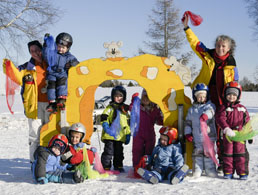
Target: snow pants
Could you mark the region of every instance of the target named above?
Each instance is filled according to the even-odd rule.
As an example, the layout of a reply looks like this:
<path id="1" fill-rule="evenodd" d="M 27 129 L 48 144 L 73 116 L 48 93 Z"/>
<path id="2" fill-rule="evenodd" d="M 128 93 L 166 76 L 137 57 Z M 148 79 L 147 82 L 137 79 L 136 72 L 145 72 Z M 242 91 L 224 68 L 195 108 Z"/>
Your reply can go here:
<path id="1" fill-rule="evenodd" d="M 135 136 L 133 139 L 132 153 L 133 157 L 133 167 L 136 167 L 139 163 L 142 157 L 142 156 L 147 155 L 151 155 L 153 150 L 155 146 L 155 134 L 153 134 L 153 137 L 148 139 L 144 138 L 140 135 Z"/>
<path id="2" fill-rule="evenodd" d="M 224 134 L 223 141 L 224 150 L 223 159 L 223 171 L 225 175 L 225 173 L 234 174 L 235 169 L 238 175 L 246 174 L 247 176 L 249 173 L 249 167 L 248 169 L 249 163 L 249 154 L 246 147 L 245 143 L 237 142 L 232 142 L 230 143 L 226 138 Z"/>
<path id="3" fill-rule="evenodd" d="M 48 81 L 48 85 L 47 90 L 48 100 L 51 101 L 56 100 L 58 97 L 63 96 L 67 96 L 67 75 L 61 74 L 62 75 L 58 75 L 57 73 L 49 75 L 48 75 L 47 79 Z"/>
<path id="4" fill-rule="evenodd" d="M 123 142 L 114 140 L 104 140 L 104 151 L 101 156 L 101 162 L 104 169 L 110 169 L 112 165 L 112 157 L 113 159 L 113 164 L 114 168 L 122 168 L 123 166 L 124 155 L 123 152 Z"/>
<path id="5" fill-rule="evenodd" d="M 49 121 L 49 117 L 50 113 L 46 111 L 46 106 L 47 108 L 48 104 L 47 102 L 38 102 L 38 109 L 37 116 L 38 114 L 38 119 L 34 119 L 28 118 L 29 132 L 29 148 L 30 162 L 33 162 L 34 160 L 34 156 L 33 156 L 35 151 L 40 144 L 40 133 L 41 127 Z"/>

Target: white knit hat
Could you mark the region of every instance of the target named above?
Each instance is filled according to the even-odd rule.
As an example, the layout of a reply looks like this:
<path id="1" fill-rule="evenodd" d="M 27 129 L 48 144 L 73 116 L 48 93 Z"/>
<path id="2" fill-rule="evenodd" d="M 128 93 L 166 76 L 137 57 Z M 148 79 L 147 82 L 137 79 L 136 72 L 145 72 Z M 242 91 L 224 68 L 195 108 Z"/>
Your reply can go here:
<path id="1" fill-rule="evenodd" d="M 225 95 L 226 94 L 227 95 L 231 94 L 235 94 L 237 97 L 239 94 L 239 90 L 236 88 L 227 88 L 226 91 Z"/>
<path id="2" fill-rule="evenodd" d="M 205 93 L 207 96 L 207 91 L 205 90 L 198 90 L 200 91 L 196 91 L 194 94 L 196 98 L 198 95 L 198 94 L 203 93 Z"/>

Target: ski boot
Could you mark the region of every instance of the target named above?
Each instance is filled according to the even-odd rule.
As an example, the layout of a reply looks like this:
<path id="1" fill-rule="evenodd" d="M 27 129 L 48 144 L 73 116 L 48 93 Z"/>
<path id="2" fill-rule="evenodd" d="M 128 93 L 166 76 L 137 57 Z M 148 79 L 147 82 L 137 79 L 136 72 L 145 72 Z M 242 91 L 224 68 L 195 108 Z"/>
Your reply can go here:
<path id="1" fill-rule="evenodd" d="M 189 169 L 188 165 L 184 164 L 177 172 L 173 178 L 172 176 L 171 183 L 173 185 L 174 185 L 183 181 L 184 177 L 186 176 Z"/>
<path id="2" fill-rule="evenodd" d="M 62 96 L 58 97 L 57 103 L 57 107 L 59 107 L 61 111 L 62 110 L 65 110 L 65 108 L 66 96 Z"/>
<path id="3" fill-rule="evenodd" d="M 55 101 L 50 102 L 52 101 L 50 101 L 49 104 L 46 109 L 47 111 L 55 114 L 57 113 L 57 106 Z"/>
<path id="4" fill-rule="evenodd" d="M 142 168 L 139 168 L 137 171 L 138 174 L 144 179 L 150 183 L 155 184 L 159 183 L 159 180 L 157 176 L 152 172 Z"/>

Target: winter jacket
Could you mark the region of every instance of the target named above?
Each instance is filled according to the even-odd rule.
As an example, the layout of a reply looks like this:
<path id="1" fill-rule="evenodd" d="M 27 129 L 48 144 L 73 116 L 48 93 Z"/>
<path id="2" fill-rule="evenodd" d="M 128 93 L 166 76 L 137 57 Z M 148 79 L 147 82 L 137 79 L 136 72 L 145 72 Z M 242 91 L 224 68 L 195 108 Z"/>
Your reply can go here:
<path id="1" fill-rule="evenodd" d="M 178 143 L 167 145 L 169 146 L 161 146 L 160 143 L 155 147 L 153 151 L 151 156 L 149 156 L 148 163 L 153 165 L 153 170 L 161 170 L 166 173 L 166 169 L 170 168 L 170 170 L 178 170 L 183 166 L 184 162 L 184 158 L 183 158 L 181 145 L 178 141 Z"/>
<path id="2" fill-rule="evenodd" d="M 104 126 L 103 129 L 101 139 L 102 141 L 107 140 L 113 140 L 120 141 L 125 143 L 126 139 L 126 135 L 132 134 L 131 133 L 129 123 L 129 113 L 128 115 L 129 106 L 125 104 L 117 104 L 113 102 L 111 102 L 106 108 L 103 112 L 101 116 L 101 124 L 106 123 L 111 127 L 111 126 L 117 115 L 117 110 L 120 111 L 120 126 L 121 128 L 116 130 L 119 132 L 117 136 L 115 137 L 111 136 L 106 132 Z"/>
<path id="3" fill-rule="evenodd" d="M 144 139 L 149 139 L 154 138 L 155 140 L 155 133 L 154 126 L 155 124 L 162 125 L 163 123 L 163 115 L 160 109 L 155 104 L 154 107 L 150 110 L 145 109 L 141 104 L 140 111 L 140 120 L 139 129 L 137 135 L 138 136 L 142 137 Z"/>
<path id="4" fill-rule="evenodd" d="M 7 71 L 10 73 L 11 71 L 10 79 L 20 85 L 21 85 L 21 94 L 24 106 L 24 111 L 27 118 L 37 119 L 38 102 L 47 102 L 47 100 L 46 79 L 45 81 L 47 65 L 44 61 L 41 65 L 33 59 L 31 57 L 30 61 L 25 63 L 26 64 L 20 65 L 17 69 L 11 61 L 11 70 Z M 25 82 L 24 76 L 28 75 L 29 74 L 33 77 L 33 81 L 31 82 Z M 4 59 L 3 66 L 3 70 L 6 74 L 6 63 L 7 59 Z"/>
<path id="5" fill-rule="evenodd" d="M 59 78 L 63 78 L 63 77 L 67 78 L 68 75 L 67 74 L 68 69 L 66 68 L 66 64 L 69 63 L 71 67 L 72 66 L 76 66 L 79 62 L 76 58 L 76 57 L 71 54 L 70 52 L 66 52 L 65 54 L 57 54 L 57 61 L 56 65 L 53 66 L 48 69 L 47 81 L 48 80 L 54 80 L 55 82 L 55 77 Z"/>
<path id="6" fill-rule="evenodd" d="M 244 106 L 238 102 L 234 104 L 226 103 L 219 107 L 219 108 L 216 113 L 216 121 L 219 126 L 223 129 L 224 129 L 227 127 L 231 128 L 233 130 L 241 131 L 243 126 L 250 120 L 249 114 L 245 106 Z"/>
<path id="7" fill-rule="evenodd" d="M 40 178 L 53 179 L 53 176 L 54 177 L 58 179 L 54 179 L 57 183 L 58 182 L 60 177 L 61 177 L 62 172 L 66 170 L 67 163 L 65 166 L 61 166 L 60 163 L 60 156 L 56 156 L 52 153 L 50 148 L 39 146 L 35 152 L 34 155 L 35 160 L 32 165 L 33 169 L 33 176 L 35 177 L 36 181 Z"/>
<path id="8" fill-rule="evenodd" d="M 215 95 L 218 96 L 216 102 L 213 101 L 216 105 L 217 106 L 222 104 L 222 98 L 221 96 L 224 85 L 225 84 L 229 82 L 234 81 L 239 79 L 238 72 L 235 61 L 232 55 L 229 56 L 227 60 L 226 65 L 222 67 L 217 67 L 213 57 L 212 56 L 212 52 L 213 54 L 214 50 L 208 49 L 202 42 L 201 43 L 197 37 L 190 28 L 189 28 L 185 30 L 186 36 L 189 42 L 191 47 L 193 50 L 202 61 L 202 66 L 201 70 L 199 74 L 192 84 L 191 87 L 192 88 L 198 83 L 203 83 L 207 85 L 207 87 L 210 83 L 212 77 L 213 75 L 217 78 L 214 78 L 215 82 L 217 82 L 213 85 L 217 87 L 216 88 L 215 94 L 211 94 L 210 93 L 211 97 Z M 216 103 L 219 102 L 218 104 Z"/>
<path id="9" fill-rule="evenodd" d="M 203 147 L 203 137 L 200 125 L 200 116 L 205 113 L 208 117 L 207 125 L 209 129 L 208 136 L 210 137 L 211 141 L 216 141 L 216 136 L 215 117 L 215 105 L 210 101 L 208 101 L 208 102 L 204 104 L 194 103 L 191 108 L 189 108 L 185 121 L 185 135 L 188 134 L 192 134 L 193 136 L 193 141 L 196 148 L 198 148 L 202 149 Z"/>

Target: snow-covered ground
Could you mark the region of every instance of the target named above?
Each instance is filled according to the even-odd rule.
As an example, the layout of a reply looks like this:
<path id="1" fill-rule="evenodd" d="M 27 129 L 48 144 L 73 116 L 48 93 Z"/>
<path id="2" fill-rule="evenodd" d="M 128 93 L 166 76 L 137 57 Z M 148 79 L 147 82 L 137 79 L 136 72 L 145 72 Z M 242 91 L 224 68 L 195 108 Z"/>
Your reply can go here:
<path id="1" fill-rule="evenodd" d="M 182 183 L 172 186 L 166 182 L 155 185 L 150 184 L 140 179 L 132 179 L 127 177 L 132 165 L 132 142 L 124 148 L 125 159 L 124 160 L 124 166 L 127 172 L 116 176 L 110 176 L 104 179 L 87 180 L 83 183 L 74 185 L 70 184 L 56 184 L 52 183 L 44 185 L 37 185 L 33 183 L 30 167 L 28 145 L 28 128 L 27 119 L 24 117 L 22 104 L 19 95 L 16 95 L 14 107 L 15 114 L 11 115 L 7 109 L 5 97 L 0 95 L 0 194 L 6 195 L 19 194 L 63 194 L 61 195 L 70 194 L 115 194 L 113 195 L 123 194 L 181 194 L 185 195 L 192 194 L 204 195 L 209 194 L 251 194 L 255 195 L 258 194 L 258 139 L 251 145 L 247 145 L 250 155 L 250 173 L 248 181 L 241 181 L 236 179 L 230 180 L 225 180 L 221 177 L 217 178 L 211 178 L 203 177 L 194 180 L 188 177 Z M 251 115 L 258 112 L 258 92 L 244 92 L 242 95 L 242 102 L 247 108 Z M 91 141 L 93 146 L 101 153 L 103 149 L 103 144 L 99 142 L 100 130 L 93 134 Z M 99 99 L 104 96 L 110 94 L 111 89 L 105 89 L 99 88 L 96 92 L 95 98 Z M 142 88 L 136 87 L 127 88 L 128 96 L 127 104 L 130 102 L 131 96 L 134 92 L 140 92 Z M 186 94 L 191 94 L 191 90 L 187 89 Z M 156 126 L 156 132 L 160 128 Z M 157 134 L 157 140 L 159 135 Z"/>

